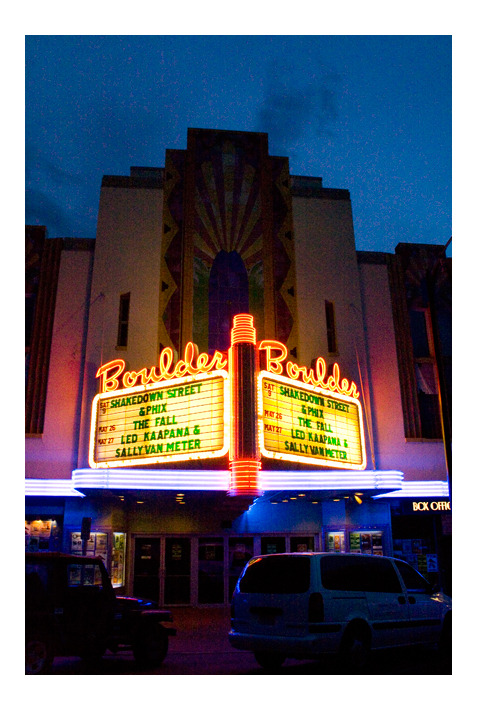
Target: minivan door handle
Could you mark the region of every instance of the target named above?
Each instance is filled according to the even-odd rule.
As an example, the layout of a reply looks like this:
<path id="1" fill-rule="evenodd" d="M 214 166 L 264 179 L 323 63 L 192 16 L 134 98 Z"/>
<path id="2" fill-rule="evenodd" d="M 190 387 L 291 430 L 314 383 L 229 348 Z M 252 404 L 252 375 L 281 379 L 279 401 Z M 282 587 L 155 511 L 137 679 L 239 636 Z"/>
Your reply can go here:
<path id="1" fill-rule="evenodd" d="M 399 604 L 403 605 L 404 604 L 406 603 L 405 597 L 403 596 L 398 596 L 398 600 Z"/>

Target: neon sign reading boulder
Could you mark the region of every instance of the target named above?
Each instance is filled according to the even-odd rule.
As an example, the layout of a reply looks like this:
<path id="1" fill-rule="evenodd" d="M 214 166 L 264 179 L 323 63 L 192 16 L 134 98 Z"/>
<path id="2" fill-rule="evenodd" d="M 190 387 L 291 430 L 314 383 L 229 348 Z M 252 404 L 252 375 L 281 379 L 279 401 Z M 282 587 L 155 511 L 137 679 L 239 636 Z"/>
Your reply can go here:
<path id="1" fill-rule="evenodd" d="M 227 354 L 216 351 L 213 355 L 198 352 L 197 346 L 190 342 L 185 346 L 183 358 L 174 363 L 173 349 L 166 347 L 161 351 L 157 366 L 127 372 L 125 360 L 113 360 L 99 367 L 96 376 L 100 381 L 100 393 L 94 398 L 90 440 L 90 465 L 94 468 L 108 468 L 220 457 L 228 453 L 231 472 L 230 494 L 259 494 L 261 457 L 281 459 L 329 468 L 365 469 L 366 461 L 360 394 L 354 382 L 342 377 L 336 362 L 329 373 L 324 358 L 318 358 L 313 369 L 289 361 L 287 347 L 278 341 L 264 340 L 257 344 L 253 318 L 249 313 L 234 316 L 230 347 Z"/>

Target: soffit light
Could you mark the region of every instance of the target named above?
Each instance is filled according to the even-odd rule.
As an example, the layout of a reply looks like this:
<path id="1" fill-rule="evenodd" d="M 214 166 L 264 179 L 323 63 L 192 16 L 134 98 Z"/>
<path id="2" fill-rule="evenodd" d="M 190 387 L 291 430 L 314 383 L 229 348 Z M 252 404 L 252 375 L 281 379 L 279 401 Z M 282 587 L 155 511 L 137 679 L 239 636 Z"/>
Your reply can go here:
<path id="1" fill-rule="evenodd" d="M 145 490 L 192 490 L 229 491 L 229 470 L 142 470 L 120 469 L 78 469 L 73 472 L 73 481 L 68 483 L 71 489 L 101 489 L 112 490 L 116 489 Z M 336 490 L 371 490 L 377 493 L 380 489 L 395 490 L 394 496 L 399 497 L 404 473 L 397 471 L 279 471 L 261 470 L 261 487 L 263 491 Z M 299 493 L 302 498 L 307 494 Z M 432 482 L 441 484 L 445 482 Z"/>

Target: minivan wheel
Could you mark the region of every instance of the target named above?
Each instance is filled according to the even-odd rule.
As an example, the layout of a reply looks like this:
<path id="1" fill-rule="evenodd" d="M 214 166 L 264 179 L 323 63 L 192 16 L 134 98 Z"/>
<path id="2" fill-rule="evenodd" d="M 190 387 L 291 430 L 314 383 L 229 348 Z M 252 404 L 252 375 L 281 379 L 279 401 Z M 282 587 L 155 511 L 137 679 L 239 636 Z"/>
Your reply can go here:
<path id="1" fill-rule="evenodd" d="M 340 650 L 340 655 L 341 661 L 346 670 L 361 672 L 366 668 L 369 658 L 370 648 L 370 644 L 368 635 L 364 629 L 357 627 L 351 627 L 344 634 Z"/>
<path id="2" fill-rule="evenodd" d="M 280 654 L 270 653 L 266 653 L 258 652 L 254 654 L 255 659 L 259 665 L 263 668 L 267 670 L 276 670 L 280 668 L 286 660 L 286 656 Z"/>

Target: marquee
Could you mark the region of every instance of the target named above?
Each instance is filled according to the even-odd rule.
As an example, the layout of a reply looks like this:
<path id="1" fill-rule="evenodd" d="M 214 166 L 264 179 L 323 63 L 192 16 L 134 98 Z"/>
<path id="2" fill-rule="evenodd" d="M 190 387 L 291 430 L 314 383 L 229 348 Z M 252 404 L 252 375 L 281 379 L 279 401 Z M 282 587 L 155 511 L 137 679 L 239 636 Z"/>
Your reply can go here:
<path id="1" fill-rule="evenodd" d="M 223 457 L 228 454 L 231 473 L 230 494 L 260 493 L 260 473 L 262 457 L 289 461 L 308 465 L 353 470 L 365 470 L 366 457 L 360 394 L 355 383 L 342 377 L 337 362 L 329 373 L 324 358 L 318 358 L 313 369 L 289 361 L 286 346 L 278 341 L 266 340 L 257 343 L 253 317 L 247 313 L 235 316 L 228 353 L 199 354 L 195 344 L 187 343 L 183 359 L 174 363 L 172 348 L 163 348 L 157 366 L 136 371 L 127 371 L 125 361 L 118 359 L 104 364 L 97 371 L 101 392 L 93 399 L 89 459 L 91 468 L 114 468 Z"/>

